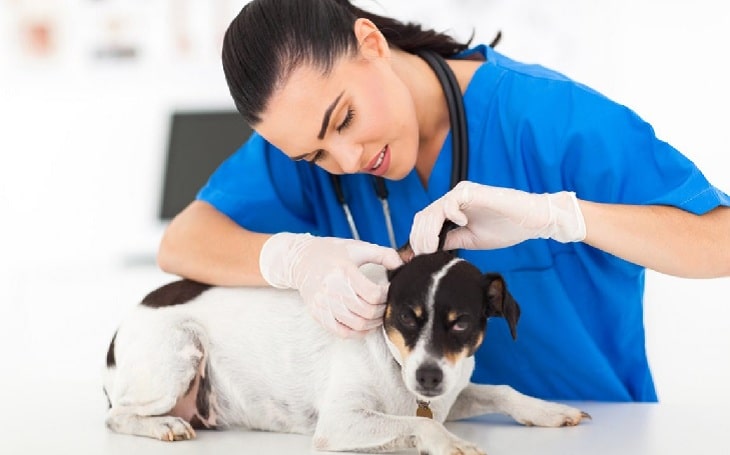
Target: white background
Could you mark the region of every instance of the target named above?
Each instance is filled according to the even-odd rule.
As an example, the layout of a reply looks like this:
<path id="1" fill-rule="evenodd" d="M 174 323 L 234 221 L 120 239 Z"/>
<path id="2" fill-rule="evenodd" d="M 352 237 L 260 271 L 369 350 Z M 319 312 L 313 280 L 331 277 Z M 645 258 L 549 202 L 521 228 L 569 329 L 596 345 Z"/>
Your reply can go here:
<path id="1" fill-rule="evenodd" d="M 2 382 L 26 385 L 47 380 L 98 384 L 107 344 L 121 315 L 150 289 L 171 279 L 151 265 L 161 227 L 156 222 L 169 113 L 173 108 L 231 108 L 218 57 L 219 34 L 243 1 L 201 0 L 98 1 L 0 0 L 0 356 L 3 360 Z M 696 163 L 716 186 L 729 192 L 730 129 L 727 46 L 730 41 L 730 12 L 716 0 L 624 0 L 605 2 L 578 0 L 445 0 L 379 1 L 361 0 L 357 3 L 374 11 L 424 23 L 466 39 L 475 27 L 475 43 L 490 41 L 498 29 L 504 33 L 498 50 L 516 59 L 552 67 L 630 107 L 655 126 L 658 136 L 674 145 Z M 648 347 L 660 398 L 663 402 L 730 402 L 730 327 L 730 279 L 686 280 L 649 272 L 645 306 Z M 91 55 L 100 38 L 99 19 L 116 8 L 131 19 L 125 38 L 140 50 L 135 61 L 96 60 Z M 47 13 L 55 19 L 57 46 L 51 56 L 40 58 L 23 55 L 19 42 L 18 17 L 34 17 Z M 170 38 L 181 17 L 193 41 L 186 54 L 181 52 Z"/>

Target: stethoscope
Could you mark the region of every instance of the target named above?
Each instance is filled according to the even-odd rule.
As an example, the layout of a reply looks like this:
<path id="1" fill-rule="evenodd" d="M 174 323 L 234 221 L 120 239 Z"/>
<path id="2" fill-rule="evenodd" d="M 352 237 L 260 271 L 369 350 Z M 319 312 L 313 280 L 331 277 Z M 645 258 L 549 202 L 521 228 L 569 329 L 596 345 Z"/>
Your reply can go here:
<path id="1" fill-rule="evenodd" d="M 425 60 L 434 71 L 443 89 L 447 103 L 452 134 L 452 165 L 450 183 L 450 189 L 467 177 L 468 157 L 468 141 L 466 117 L 460 88 L 453 72 L 444 59 L 438 53 L 428 50 L 420 50 L 415 53 Z M 381 203 L 390 244 L 394 248 L 398 248 L 396 242 L 388 200 L 388 192 L 383 177 L 372 177 L 375 192 Z M 359 240 L 360 236 L 342 187 L 339 175 L 330 174 L 334 191 L 348 223 L 353 238 Z"/>

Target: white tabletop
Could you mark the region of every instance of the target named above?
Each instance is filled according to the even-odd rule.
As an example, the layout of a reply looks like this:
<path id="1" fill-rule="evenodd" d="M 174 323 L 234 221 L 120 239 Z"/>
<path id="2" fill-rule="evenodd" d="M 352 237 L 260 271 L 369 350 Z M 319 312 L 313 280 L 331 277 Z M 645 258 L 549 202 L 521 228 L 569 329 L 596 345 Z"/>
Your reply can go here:
<path id="1" fill-rule="evenodd" d="M 171 443 L 111 433 L 104 425 L 106 402 L 99 384 L 67 384 L 50 383 L 2 385 L 0 392 L 0 454 L 122 454 L 126 455 L 171 454 L 180 455 L 210 453 L 218 455 L 235 454 L 312 454 L 309 436 L 243 431 L 199 431 L 196 440 Z M 708 405 L 618 404 L 604 403 L 572 403 L 592 415 L 593 420 L 576 427 L 551 429 L 520 426 L 504 416 L 492 415 L 446 425 L 454 433 L 481 446 L 490 455 L 520 455 L 524 454 L 559 455 L 583 454 L 662 455 L 682 454 L 730 455 L 730 426 L 725 408 Z"/>

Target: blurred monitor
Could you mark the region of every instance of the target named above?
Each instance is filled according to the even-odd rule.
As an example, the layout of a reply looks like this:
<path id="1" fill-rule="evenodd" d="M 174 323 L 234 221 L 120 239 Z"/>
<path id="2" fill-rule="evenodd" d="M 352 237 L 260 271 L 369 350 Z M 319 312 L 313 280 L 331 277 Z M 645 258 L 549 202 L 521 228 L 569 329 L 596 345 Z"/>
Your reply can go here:
<path id="1" fill-rule="evenodd" d="M 170 123 L 159 218 L 163 221 L 169 221 L 191 202 L 219 164 L 239 148 L 248 138 L 252 132 L 239 113 L 233 110 L 231 111 L 179 111 L 172 114 Z"/>

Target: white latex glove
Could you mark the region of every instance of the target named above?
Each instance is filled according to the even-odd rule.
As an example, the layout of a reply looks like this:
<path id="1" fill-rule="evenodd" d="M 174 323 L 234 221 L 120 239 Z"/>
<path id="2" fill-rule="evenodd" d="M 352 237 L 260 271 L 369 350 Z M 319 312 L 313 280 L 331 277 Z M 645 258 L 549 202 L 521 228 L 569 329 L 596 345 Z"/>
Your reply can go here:
<path id="1" fill-rule="evenodd" d="M 356 240 L 327 237 L 316 237 L 309 234 L 277 233 L 265 242 L 259 257 L 259 266 L 264 279 L 273 287 L 297 289 L 311 314 L 326 328 L 343 337 L 364 333 L 382 324 L 387 292 L 387 283 L 375 284 L 359 270 L 359 266 L 368 263 L 380 264 L 391 270 L 403 263 L 394 249 Z"/>
<path id="2" fill-rule="evenodd" d="M 564 192 L 535 194 L 513 189 L 489 186 L 466 181 L 462 181 L 446 194 L 415 215 L 410 237 L 410 244 L 416 255 L 436 251 L 442 226 L 447 218 L 459 226 L 448 232 L 444 245 L 444 250 L 459 249 L 492 249 L 512 246 L 525 240 L 537 238 L 550 238 L 564 243 L 584 240 L 586 232 L 585 223 L 574 192 Z"/>

